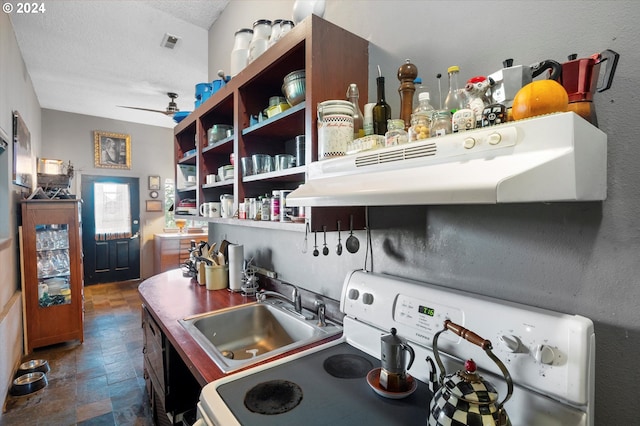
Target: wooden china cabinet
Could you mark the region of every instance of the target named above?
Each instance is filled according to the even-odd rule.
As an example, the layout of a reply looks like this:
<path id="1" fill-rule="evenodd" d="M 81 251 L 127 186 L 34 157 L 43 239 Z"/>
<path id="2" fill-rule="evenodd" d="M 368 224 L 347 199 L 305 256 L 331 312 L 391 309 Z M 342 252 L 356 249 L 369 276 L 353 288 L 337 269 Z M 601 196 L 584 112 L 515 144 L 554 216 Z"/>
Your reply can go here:
<path id="1" fill-rule="evenodd" d="M 24 335 L 25 353 L 31 353 L 35 348 L 72 340 L 83 340 L 83 274 L 80 209 L 80 200 L 30 200 L 22 202 L 21 257 Z"/>

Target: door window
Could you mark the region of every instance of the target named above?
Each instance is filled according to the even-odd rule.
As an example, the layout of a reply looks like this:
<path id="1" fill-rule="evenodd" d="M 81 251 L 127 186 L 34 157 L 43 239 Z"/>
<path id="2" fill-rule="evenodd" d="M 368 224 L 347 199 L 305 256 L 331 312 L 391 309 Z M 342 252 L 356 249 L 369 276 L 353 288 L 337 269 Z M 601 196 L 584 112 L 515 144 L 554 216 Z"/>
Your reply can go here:
<path id="1" fill-rule="evenodd" d="M 94 188 L 95 236 L 97 240 L 108 240 L 122 238 L 128 238 L 132 236 L 131 219 L 130 191 L 129 184 L 109 183 L 94 182 Z"/>

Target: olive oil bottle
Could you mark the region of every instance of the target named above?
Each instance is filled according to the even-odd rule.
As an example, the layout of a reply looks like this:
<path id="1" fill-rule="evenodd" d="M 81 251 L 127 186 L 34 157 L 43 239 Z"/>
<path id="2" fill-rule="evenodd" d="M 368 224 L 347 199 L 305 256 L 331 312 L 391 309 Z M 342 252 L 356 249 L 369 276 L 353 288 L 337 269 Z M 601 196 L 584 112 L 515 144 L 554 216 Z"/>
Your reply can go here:
<path id="1" fill-rule="evenodd" d="M 373 109 L 373 118 L 374 134 L 380 135 L 384 136 L 387 131 L 387 122 L 391 117 L 391 108 L 387 103 L 385 99 L 385 78 L 381 74 L 379 66 L 378 68 L 379 76 L 376 80 L 377 84 L 377 101 Z"/>

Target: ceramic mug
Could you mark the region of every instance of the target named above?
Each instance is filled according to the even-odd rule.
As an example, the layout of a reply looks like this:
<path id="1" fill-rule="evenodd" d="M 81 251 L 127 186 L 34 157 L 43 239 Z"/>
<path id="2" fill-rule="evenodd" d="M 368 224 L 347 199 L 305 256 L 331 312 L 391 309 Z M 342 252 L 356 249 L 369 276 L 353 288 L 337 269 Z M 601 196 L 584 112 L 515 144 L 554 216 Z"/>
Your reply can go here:
<path id="1" fill-rule="evenodd" d="M 199 208 L 200 215 L 204 217 L 209 217 L 210 215 L 210 203 L 206 202 L 204 203 L 202 203 Z"/>
<path id="2" fill-rule="evenodd" d="M 212 218 L 217 218 L 221 217 L 221 202 L 209 202 L 209 217 Z"/>
<path id="3" fill-rule="evenodd" d="M 216 182 L 216 180 L 217 176 L 214 174 L 210 174 L 206 176 L 206 184 L 212 184 Z"/>
<path id="4" fill-rule="evenodd" d="M 225 218 L 229 218 L 233 216 L 233 206 L 234 200 L 233 195 L 229 194 L 222 194 L 220 197 L 221 205 L 220 214 L 221 212 L 221 217 Z"/>

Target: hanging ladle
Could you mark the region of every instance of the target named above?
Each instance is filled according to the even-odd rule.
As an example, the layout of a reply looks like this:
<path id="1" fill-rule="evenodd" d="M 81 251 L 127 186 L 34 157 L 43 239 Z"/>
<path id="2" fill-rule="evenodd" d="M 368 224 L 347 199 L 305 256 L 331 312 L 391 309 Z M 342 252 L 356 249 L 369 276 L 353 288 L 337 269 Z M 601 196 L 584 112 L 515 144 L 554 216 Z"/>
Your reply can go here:
<path id="1" fill-rule="evenodd" d="M 314 247 L 313 256 L 317 257 L 318 255 L 319 257 L 319 251 L 317 247 L 317 231 L 314 231 Z"/>
<path id="2" fill-rule="evenodd" d="M 351 254 L 356 253 L 359 249 L 359 241 L 357 237 L 353 235 L 353 215 L 350 215 L 350 234 L 346 241 L 345 245 L 347 249 Z"/>
<path id="3" fill-rule="evenodd" d="M 323 225 L 324 242 L 323 251 L 323 255 L 326 256 L 329 254 L 329 249 L 327 245 L 326 238 L 326 226 Z"/>
<path id="4" fill-rule="evenodd" d="M 336 249 L 337 256 L 342 254 L 342 250 L 341 235 L 340 230 L 341 226 L 341 222 L 339 219 L 337 222 L 338 239 L 338 243 Z"/>

